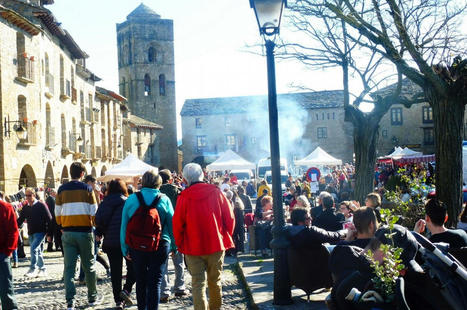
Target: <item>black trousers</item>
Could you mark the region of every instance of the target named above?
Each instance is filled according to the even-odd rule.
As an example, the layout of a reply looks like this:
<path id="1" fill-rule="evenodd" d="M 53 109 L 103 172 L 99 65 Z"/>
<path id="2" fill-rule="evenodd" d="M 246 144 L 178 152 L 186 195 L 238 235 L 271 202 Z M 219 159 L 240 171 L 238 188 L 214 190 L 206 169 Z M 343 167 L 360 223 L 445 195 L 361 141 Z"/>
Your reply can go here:
<path id="1" fill-rule="evenodd" d="M 111 272 L 111 279 L 114 299 L 116 303 L 123 302 L 119 295 L 122 289 L 122 281 L 123 257 L 120 247 L 110 248 L 105 247 L 104 251 L 107 255 L 109 260 Z M 126 282 L 123 288 L 125 290 L 129 293 L 131 293 L 133 285 L 135 284 L 136 280 L 132 261 L 130 261 L 125 258 L 127 269 Z"/>

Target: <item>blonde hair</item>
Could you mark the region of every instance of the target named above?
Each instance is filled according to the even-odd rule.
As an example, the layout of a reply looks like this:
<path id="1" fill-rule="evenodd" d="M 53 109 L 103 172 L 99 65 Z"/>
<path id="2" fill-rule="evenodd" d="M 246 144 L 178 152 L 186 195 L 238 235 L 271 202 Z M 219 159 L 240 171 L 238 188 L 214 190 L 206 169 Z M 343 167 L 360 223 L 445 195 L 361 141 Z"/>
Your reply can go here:
<path id="1" fill-rule="evenodd" d="M 150 188 L 154 188 L 158 189 L 161 185 L 162 183 L 162 179 L 158 173 L 156 169 L 151 169 L 143 174 L 141 182 L 142 187 Z"/>
<path id="2" fill-rule="evenodd" d="M 301 195 L 296 198 L 297 202 L 301 202 L 303 206 L 303 207 L 308 208 L 310 208 L 310 204 L 306 196 L 305 195 Z"/>

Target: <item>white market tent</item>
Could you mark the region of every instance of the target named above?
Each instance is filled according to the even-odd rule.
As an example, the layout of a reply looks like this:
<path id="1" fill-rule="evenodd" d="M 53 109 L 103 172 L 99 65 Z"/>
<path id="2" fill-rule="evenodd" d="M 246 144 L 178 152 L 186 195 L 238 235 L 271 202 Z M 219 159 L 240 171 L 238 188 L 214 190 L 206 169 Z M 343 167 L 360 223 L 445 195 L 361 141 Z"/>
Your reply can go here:
<path id="1" fill-rule="evenodd" d="M 137 176 L 141 176 L 147 171 L 153 169 L 158 170 L 158 168 L 152 166 L 140 160 L 130 153 L 122 162 L 114 166 L 110 169 L 106 171 L 105 175 L 96 179 L 102 182 L 107 182 L 115 178 L 119 178 L 126 182 L 133 182 L 133 178 Z"/>
<path id="2" fill-rule="evenodd" d="M 315 150 L 304 158 L 303 159 L 294 161 L 295 165 L 300 166 L 306 166 L 308 167 L 322 165 L 342 165 L 342 160 L 334 158 L 334 157 L 330 155 L 321 148 L 318 146 Z"/>
<path id="3" fill-rule="evenodd" d="M 225 170 L 248 169 L 255 169 L 256 165 L 244 159 L 233 151 L 232 150 L 228 150 L 222 154 L 217 160 L 210 164 L 206 167 L 208 171 L 221 171 Z"/>
<path id="4" fill-rule="evenodd" d="M 406 147 L 402 149 L 401 147 L 396 147 L 394 152 L 387 156 L 393 159 L 399 159 L 409 157 L 417 156 L 421 156 L 424 154 L 421 152 L 417 152 L 410 149 Z"/>

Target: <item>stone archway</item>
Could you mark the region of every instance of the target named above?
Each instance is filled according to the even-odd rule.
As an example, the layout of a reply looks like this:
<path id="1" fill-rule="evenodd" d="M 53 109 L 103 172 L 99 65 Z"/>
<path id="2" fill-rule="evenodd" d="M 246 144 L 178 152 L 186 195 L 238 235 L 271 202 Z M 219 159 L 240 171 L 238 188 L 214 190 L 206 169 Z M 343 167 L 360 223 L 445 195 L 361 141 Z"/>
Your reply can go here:
<path id="1" fill-rule="evenodd" d="M 54 174 L 51 162 L 49 161 L 47 164 L 44 180 L 44 187 L 47 188 L 55 188 L 55 181 Z"/>
<path id="2" fill-rule="evenodd" d="M 28 164 L 24 166 L 23 167 L 20 174 L 19 183 L 19 188 L 24 187 L 31 187 L 36 188 L 37 186 L 37 182 L 35 174 L 33 168 L 29 165 Z"/>
<path id="3" fill-rule="evenodd" d="M 92 167 L 91 174 L 92 177 L 96 178 L 97 177 L 97 173 L 95 167 Z"/>
<path id="4" fill-rule="evenodd" d="M 104 176 L 106 171 L 107 171 L 107 170 L 106 166 L 103 166 L 101 170 L 101 176 Z"/>
<path id="5" fill-rule="evenodd" d="M 70 182 L 69 176 L 68 169 L 66 165 L 63 166 L 65 167 L 63 167 L 60 179 L 61 184 L 64 184 L 68 182 L 69 180 Z"/>

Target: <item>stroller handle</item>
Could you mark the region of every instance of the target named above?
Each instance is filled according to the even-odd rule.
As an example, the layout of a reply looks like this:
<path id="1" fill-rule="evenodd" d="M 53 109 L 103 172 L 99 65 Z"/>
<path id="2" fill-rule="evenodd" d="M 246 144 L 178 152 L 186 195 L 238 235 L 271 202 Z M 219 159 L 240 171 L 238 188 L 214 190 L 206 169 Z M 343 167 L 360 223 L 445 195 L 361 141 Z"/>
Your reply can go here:
<path id="1" fill-rule="evenodd" d="M 420 251 L 426 250 L 430 251 L 444 263 L 447 265 L 454 271 L 458 274 L 466 281 L 467 281 L 467 271 L 454 260 L 453 260 L 449 257 L 441 252 L 437 247 L 426 238 L 420 234 L 412 231 L 412 233 L 416 239 L 424 249 Z"/>

